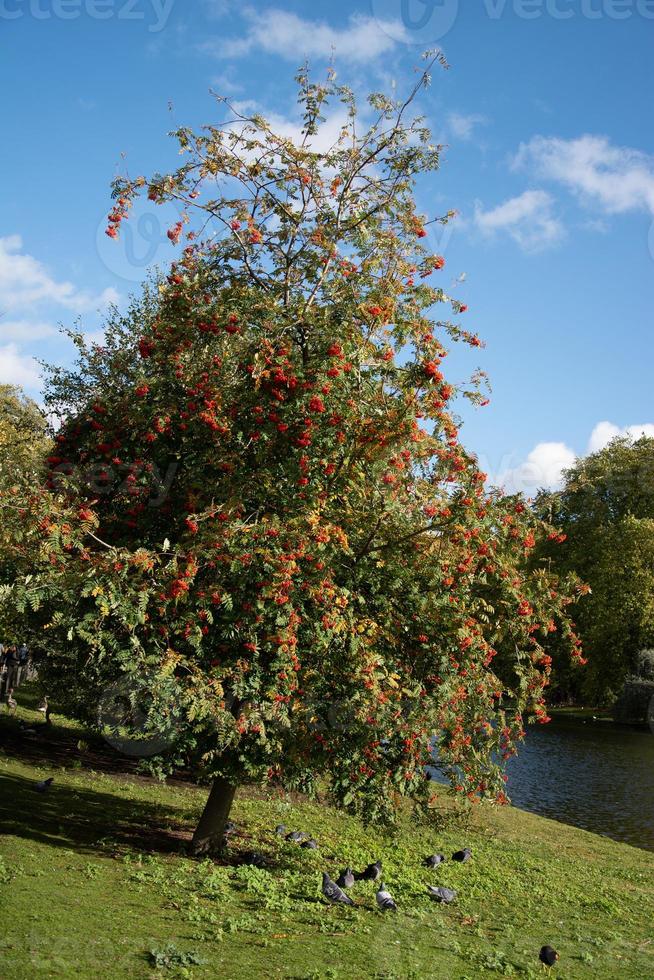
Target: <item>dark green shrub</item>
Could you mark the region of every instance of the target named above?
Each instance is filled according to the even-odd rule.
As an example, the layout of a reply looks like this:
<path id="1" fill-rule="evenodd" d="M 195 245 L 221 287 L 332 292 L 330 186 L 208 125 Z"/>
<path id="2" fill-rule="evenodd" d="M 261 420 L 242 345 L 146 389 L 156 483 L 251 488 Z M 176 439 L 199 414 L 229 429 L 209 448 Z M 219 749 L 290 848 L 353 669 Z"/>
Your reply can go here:
<path id="1" fill-rule="evenodd" d="M 630 675 L 626 679 L 621 692 L 613 706 L 613 717 L 616 722 L 624 724 L 645 724 L 648 720 L 648 711 L 650 702 L 654 695 L 654 679 L 648 680 L 635 675 Z"/>

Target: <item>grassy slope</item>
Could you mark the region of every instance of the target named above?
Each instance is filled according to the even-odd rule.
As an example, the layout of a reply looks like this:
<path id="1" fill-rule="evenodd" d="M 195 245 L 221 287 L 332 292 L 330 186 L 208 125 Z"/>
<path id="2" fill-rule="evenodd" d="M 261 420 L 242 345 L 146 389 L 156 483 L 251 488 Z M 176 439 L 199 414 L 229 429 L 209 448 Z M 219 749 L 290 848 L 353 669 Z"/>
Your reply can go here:
<path id="1" fill-rule="evenodd" d="M 537 953 L 542 943 L 551 942 L 562 954 L 553 978 L 654 977 L 654 855 L 514 809 L 476 811 L 469 828 L 454 825 L 439 833 L 405 822 L 396 838 L 362 828 L 357 821 L 318 804 L 252 794 L 238 797 L 233 816 L 241 830 L 232 847 L 232 865 L 186 859 L 180 852 L 207 793 L 186 784 L 163 786 L 151 781 L 87 769 L 96 757 L 75 751 L 65 760 L 51 748 L 55 739 L 66 736 L 73 747 L 77 736 L 72 731 L 25 737 L 25 748 L 16 750 L 16 720 L 1 719 L 0 730 L 0 816 L 6 836 L 0 840 L 0 971 L 3 980 L 58 978 L 222 977 L 234 980 L 264 976 L 294 978 L 476 978 L 482 976 L 539 976 Z M 354 888 L 355 909 L 326 906 L 319 897 L 320 872 L 325 867 L 334 877 L 345 863 L 358 868 L 376 857 L 384 858 L 385 878 L 401 909 L 396 916 L 376 911 L 373 886 L 362 882 Z M 473 860 L 464 866 L 447 863 L 441 873 L 422 870 L 419 859 L 436 849 L 448 853 L 466 843 L 473 848 Z M 278 822 L 311 832 L 321 845 L 315 853 L 276 839 L 271 831 Z M 424 892 L 426 882 L 448 884 L 460 890 L 458 904 L 445 908 L 434 905 Z M 237 866 L 238 852 L 255 847 L 270 856 L 269 871 Z M 170 965 L 148 963 L 148 950 L 161 950 L 174 943 Z M 32 782 L 54 773 L 55 785 L 45 797 L 34 793 Z M 197 954 L 203 964 L 175 962 L 178 953 Z M 38 715 L 23 707 L 18 716 L 32 723 Z"/>

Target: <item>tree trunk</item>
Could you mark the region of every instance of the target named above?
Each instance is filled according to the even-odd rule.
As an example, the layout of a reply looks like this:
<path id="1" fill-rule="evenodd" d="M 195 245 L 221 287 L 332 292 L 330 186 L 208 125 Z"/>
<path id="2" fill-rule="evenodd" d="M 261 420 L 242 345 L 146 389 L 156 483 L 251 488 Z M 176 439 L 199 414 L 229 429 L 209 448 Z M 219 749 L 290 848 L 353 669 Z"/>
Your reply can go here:
<path id="1" fill-rule="evenodd" d="M 206 804 L 192 839 L 192 853 L 197 855 L 218 851 L 222 848 L 224 831 L 229 815 L 237 786 L 220 777 L 215 779 Z"/>

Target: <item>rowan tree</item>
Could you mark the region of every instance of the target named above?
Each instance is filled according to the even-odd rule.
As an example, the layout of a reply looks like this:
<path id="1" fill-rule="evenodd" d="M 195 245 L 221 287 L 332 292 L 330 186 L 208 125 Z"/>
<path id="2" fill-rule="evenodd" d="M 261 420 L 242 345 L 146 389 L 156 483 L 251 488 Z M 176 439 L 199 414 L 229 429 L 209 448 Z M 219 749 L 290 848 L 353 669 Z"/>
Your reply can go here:
<path id="1" fill-rule="evenodd" d="M 511 755 L 529 712 L 546 720 L 543 693 L 549 674 L 548 639 L 558 627 L 576 657 L 580 653 L 565 612 L 573 591 L 542 569 L 521 570 L 543 528 L 519 500 L 485 490 L 485 477 L 460 442 L 455 400 L 485 401 L 478 385 L 458 386 L 443 375 L 449 344 L 482 344 L 462 323 L 467 308 L 448 296 L 442 284 L 443 258 L 425 247 L 429 221 L 449 221 L 452 213 L 429 219 L 415 209 L 414 182 L 438 166 L 439 154 L 421 120 L 410 118 L 415 100 L 429 79 L 425 72 L 405 102 L 371 95 L 362 126 L 353 94 L 333 79 L 315 85 L 303 69 L 298 78 L 304 129 L 295 141 L 219 102 L 226 119 L 197 133 L 181 128 L 176 134 L 185 162 L 175 173 L 116 180 L 108 233 L 115 238 L 140 192 L 156 203 L 175 202 L 181 217 L 167 235 L 179 251 L 167 275 L 107 327 L 105 344 L 87 347 L 78 336 L 79 362 L 73 371 L 52 371 L 47 407 L 61 419 L 47 492 L 74 520 L 40 515 L 40 535 L 49 534 L 39 573 L 15 586 L 12 596 L 50 640 L 42 670 L 72 712 L 90 720 L 106 685 L 126 676 L 146 707 L 145 729 L 167 740 L 158 766 L 185 764 L 213 783 L 194 841 L 198 851 L 219 842 L 236 786 L 254 781 L 312 792 L 322 785 L 336 803 L 369 820 L 390 821 L 402 796 L 427 809 L 434 798 L 425 771 L 436 745 L 440 764 L 462 794 L 505 800 L 501 760 Z M 348 119 L 332 148 L 321 150 L 322 112 L 330 99 L 344 103 Z"/>

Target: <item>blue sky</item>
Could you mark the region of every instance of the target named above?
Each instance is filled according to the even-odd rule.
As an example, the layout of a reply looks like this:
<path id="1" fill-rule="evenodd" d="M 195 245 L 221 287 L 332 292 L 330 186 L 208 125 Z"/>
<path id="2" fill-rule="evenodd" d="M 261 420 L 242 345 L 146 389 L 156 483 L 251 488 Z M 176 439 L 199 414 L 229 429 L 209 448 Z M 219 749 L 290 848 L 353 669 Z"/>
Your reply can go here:
<path id="1" fill-rule="evenodd" d="M 0 381 L 20 383 L 38 396 L 38 358 L 66 362 L 72 353 L 56 325 L 80 323 L 91 334 L 101 329 L 101 308 L 113 300 L 122 306 L 144 275 L 149 261 L 165 264 L 176 254 L 165 236 L 166 215 L 144 207 L 117 244 L 104 236 L 110 181 L 117 172 L 144 173 L 176 166 L 175 145 L 165 134 L 179 124 L 198 126 L 217 117 L 209 89 L 256 105 L 290 131 L 297 124 L 292 74 L 305 55 L 320 74 L 334 51 L 338 76 L 358 91 L 408 85 L 423 48 L 441 45 L 452 68 L 437 72 L 421 104 L 437 138 L 447 144 L 441 171 L 420 188 L 419 206 L 434 215 L 455 208 L 461 216 L 433 246 L 446 256 L 450 292 L 470 307 L 465 324 L 485 337 L 487 349 L 452 360 L 455 374 L 480 366 L 489 373 L 494 393 L 487 409 L 465 411 L 464 443 L 476 452 L 493 479 L 533 492 L 538 484 L 556 484 L 561 467 L 623 430 L 654 432 L 652 401 L 654 265 L 654 131 L 652 125 L 654 0 L 375 0 L 261 3 L 248 7 L 225 0 L 0 0 L 0 75 L 3 146 L 0 211 Z"/>

